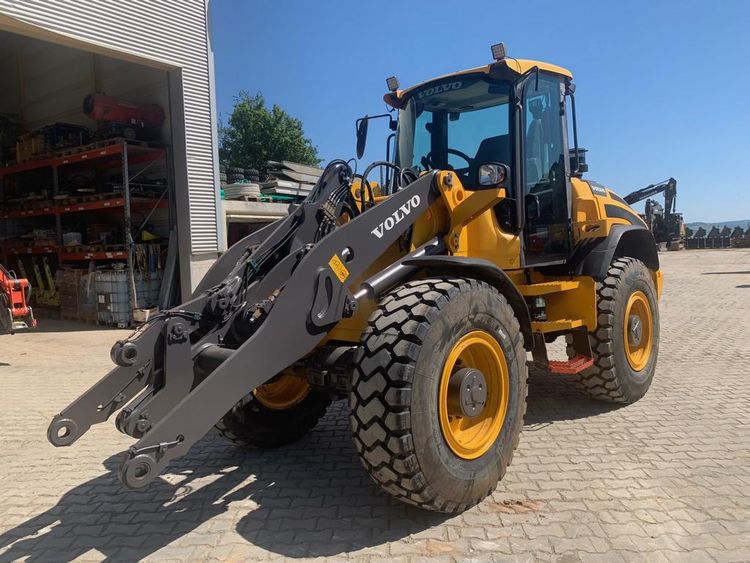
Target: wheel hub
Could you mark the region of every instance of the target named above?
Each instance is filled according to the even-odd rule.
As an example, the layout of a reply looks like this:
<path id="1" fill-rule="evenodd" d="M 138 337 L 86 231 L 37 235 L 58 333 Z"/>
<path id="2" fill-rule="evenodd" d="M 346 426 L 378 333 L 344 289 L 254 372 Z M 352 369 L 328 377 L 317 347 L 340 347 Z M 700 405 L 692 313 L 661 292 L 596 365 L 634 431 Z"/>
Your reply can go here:
<path id="1" fill-rule="evenodd" d="M 628 362 L 632 370 L 637 372 L 642 370 L 647 366 L 652 354 L 654 331 L 654 320 L 649 299 L 643 291 L 637 290 L 630 295 L 626 304 L 623 327 L 625 354 Z"/>
<path id="2" fill-rule="evenodd" d="M 288 373 L 283 373 L 270 382 L 260 386 L 253 391 L 255 398 L 265 406 L 271 409 L 280 410 L 285 410 L 294 407 L 307 397 L 312 388 L 305 378 L 296 376 L 291 368 Z"/>
<path id="3" fill-rule="evenodd" d="M 508 406 L 510 390 L 510 379 L 508 365 L 502 348 L 495 335 L 483 330 L 473 330 L 460 338 L 448 353 L 442 371 L 439 395 L 439 414 L 442 433 L 448 447 L 459 459 L 470 460 L 479 458 L 491 448 L 502 431 Z"/>
<path id="4" fill-rule="evenodd" d="M 463 414 L 468 417 L 477 417 L 483 410 L 487 401 L 487 390 L 485 378 L 480 370 L 473 368 L 463 368 L 455 372 L 451 377 L 449 385 L 452 392 L 451 395 L 458 398 L 458 406 Z"/>
<path id="5" fill-rule="evenodd" d="M 628 321 L 629 327 L 628 333 L 628 337 L 630 345 L 636 347 L 640 345 L 642 340 L 643 331 L 643 327 L 641 319 L 638 315 L 631 315 Z"/>

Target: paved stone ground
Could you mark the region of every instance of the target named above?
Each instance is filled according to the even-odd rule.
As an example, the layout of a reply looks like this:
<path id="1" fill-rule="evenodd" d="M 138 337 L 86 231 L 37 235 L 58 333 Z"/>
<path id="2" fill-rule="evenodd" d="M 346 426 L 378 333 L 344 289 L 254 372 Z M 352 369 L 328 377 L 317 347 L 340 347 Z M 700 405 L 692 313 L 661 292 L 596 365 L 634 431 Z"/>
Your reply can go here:
<path id="1" fill-rule="evenodd" d="M 108 424 L 95 427 L 73 448 L 55 449 L 46 443 L 45 432 L 50 417 L 108 370 L 108 346 L 125 331 L 93 331 L 49 321 L 33 334 L 0 337 L 0 560 L 101 560 L 236 560 L 319 557 L 370 559 L 610 561 L 749 561 L 750 553 L 750 251 L 688 251 L 663 255 L 666 293 L 661 306 L 662 330 L 660 359 L 654 386 L 638 404 L 619 408 L 597 403 L 579 394 L 561 377 L 533 373 L 525 429 L 512 467 L 495 493 L 480 505 L 456 517 L 427 513 L 398 504 L 379 492 L 361 470 L 349 440 L 345 404 L 337 403 L 313 433 L 297 444 L 275 451 L 246 454 L 211 433 L 148 490 L 124 491 L 112 472 L 130 441 Z"/>

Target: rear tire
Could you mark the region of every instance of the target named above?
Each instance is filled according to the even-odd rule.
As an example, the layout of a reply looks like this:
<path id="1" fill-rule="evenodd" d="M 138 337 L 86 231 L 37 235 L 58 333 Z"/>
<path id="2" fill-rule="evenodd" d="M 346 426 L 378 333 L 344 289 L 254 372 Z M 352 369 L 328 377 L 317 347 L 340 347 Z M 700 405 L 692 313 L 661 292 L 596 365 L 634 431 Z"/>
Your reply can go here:
<path id="1" fill-rule="evenodd" d="M 595 332 L 588 334 L 594 358 L 594 365 L 577 376 L 582 389 L 596 399 L 617 403 L 633 403 L 645 395 L 652 382 L 657 361 L 659 342 L 659 321 L 657 296 L 650 270 L 640 260 L 624 257 L 613 260 L 604 280 L 597 284 L 597 300 L 598 326 Z M 629 341 L 628 321 L 633 317 L 634 307 L 641 312 L 642 337 L 649 340 L 636 346 Z M 572 347 L 572 338 L 567 336 L 568 356 L 573 358 L 577 353 Z"/>
<path id="2" fill-rule="evenodd" d="M 526 355 L 518 322 L 506 300 L 497 290 L 480 281 L 465 279 L 429 279 L 410 282 L 386 295 L 371 316 L 355 359 L 355 371 L 350 403 L 354 443 L 364 468 L 383 490 L 402 501 L 433 511 L 457 513 L 479 502 L 494 490 L 504 475 L 518 443 L 526 407 L 527 379 Z M 478 351 L 470 353 L 469 358 L 481 356 L 484 349 L 497 351 L 499 371 L 493 372 L 492 362 L 485 362 L 487 398 L 485 407 L 477 416 L 466 416 L 466 453 L 462 452 L 448 420 L 463 418 L 446 414 L 449 403 L 445 371 L 455 366 L 472 367 L 455 355 L 462 342 L 476 334 L 481 336 Z M 492 387 L 493 373 L 500 374 L 501 385 Z M 448 371 L 448 381 L 458 372 Z"/>

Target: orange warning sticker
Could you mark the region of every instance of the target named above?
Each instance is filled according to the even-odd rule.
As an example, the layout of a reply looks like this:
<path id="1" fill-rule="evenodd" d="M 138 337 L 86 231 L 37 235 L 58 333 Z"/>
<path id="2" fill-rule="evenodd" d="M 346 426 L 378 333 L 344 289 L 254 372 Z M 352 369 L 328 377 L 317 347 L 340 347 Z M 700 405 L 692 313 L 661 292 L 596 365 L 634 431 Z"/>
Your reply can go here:
<path id="1" fill-rule="evenodd" d="M 349 272 L 342 261 L 337 254 L 334 254 L 328 263 L 330 267 L 338 279 L 343 283 L 350 276 Z"/>

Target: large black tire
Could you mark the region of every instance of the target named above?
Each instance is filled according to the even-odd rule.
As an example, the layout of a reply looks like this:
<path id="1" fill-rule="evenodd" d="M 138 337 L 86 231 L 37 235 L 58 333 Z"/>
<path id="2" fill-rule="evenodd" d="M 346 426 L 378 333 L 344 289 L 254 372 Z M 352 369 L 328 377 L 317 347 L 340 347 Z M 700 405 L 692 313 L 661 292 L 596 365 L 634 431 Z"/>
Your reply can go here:
<path id="1" fill-rule="evenodd" d="M 266 449 L 283 446 L 301 438 L 314 428 L 318 422 L 324 415 L 331 401 L 330 395 L 322 390 L 313 387 L 308 395 L 299 403 L 292 407 L 284 410 L 271 409 L 264 405 L 251 393 L 233 407 L 215 426 L 224 437 L 241 446 L 253 449 L 258 448 Z"/>
<path id="2" fill-rule="evenodd" d="M 505 298 L 489 285 L 475 280 L 438 278 L 409 282 L 386 295 L 371 316 L 355 359 L 355 369 L 350 404 L 354 443 L 363 465 L 374 481 L 390 494 L 402 501 L 433 511 L 455 513 L 479 502 L 496 488 L 512 458 L 518 443 L 526 408 L 527 376 L 526 356 L 518 321 Z M 457 342 L 473 331 L 487 332 L 499 344 L 506 361 L 509 384 L 506 414 L 498 435 L 487 451 L 476 459 L 465 459 L 456 455 L 448 444 L 441 428 L 439 409 L 440 384 L 446 359 Z"/>
<path id="3" fill-rule="evenodd" d="M 650 270 L 640 260 L 624 257 L 613 260 L 603 281 L 597 284 L 597 300 L 598 326 L 595 332 L 588 334 L 595 364 L 577 376 L 581 388 L 591 396 L 600 400 L 617 403 L 633 403 L 645 395 L 652 382 L 657 362 L 659 343 L 659 319 L 657 294 Z M 635 371 L 629 361 L 626 346 L 625 314 L 630 297 L 638 291 L 647 297 L 652 316 L 652 328 L 650 332 L 651 352 L 643 368 Z M 572 357 L 578 353 L 571 347 L 572 339 L 568 336 L 568 356 Z"/>

